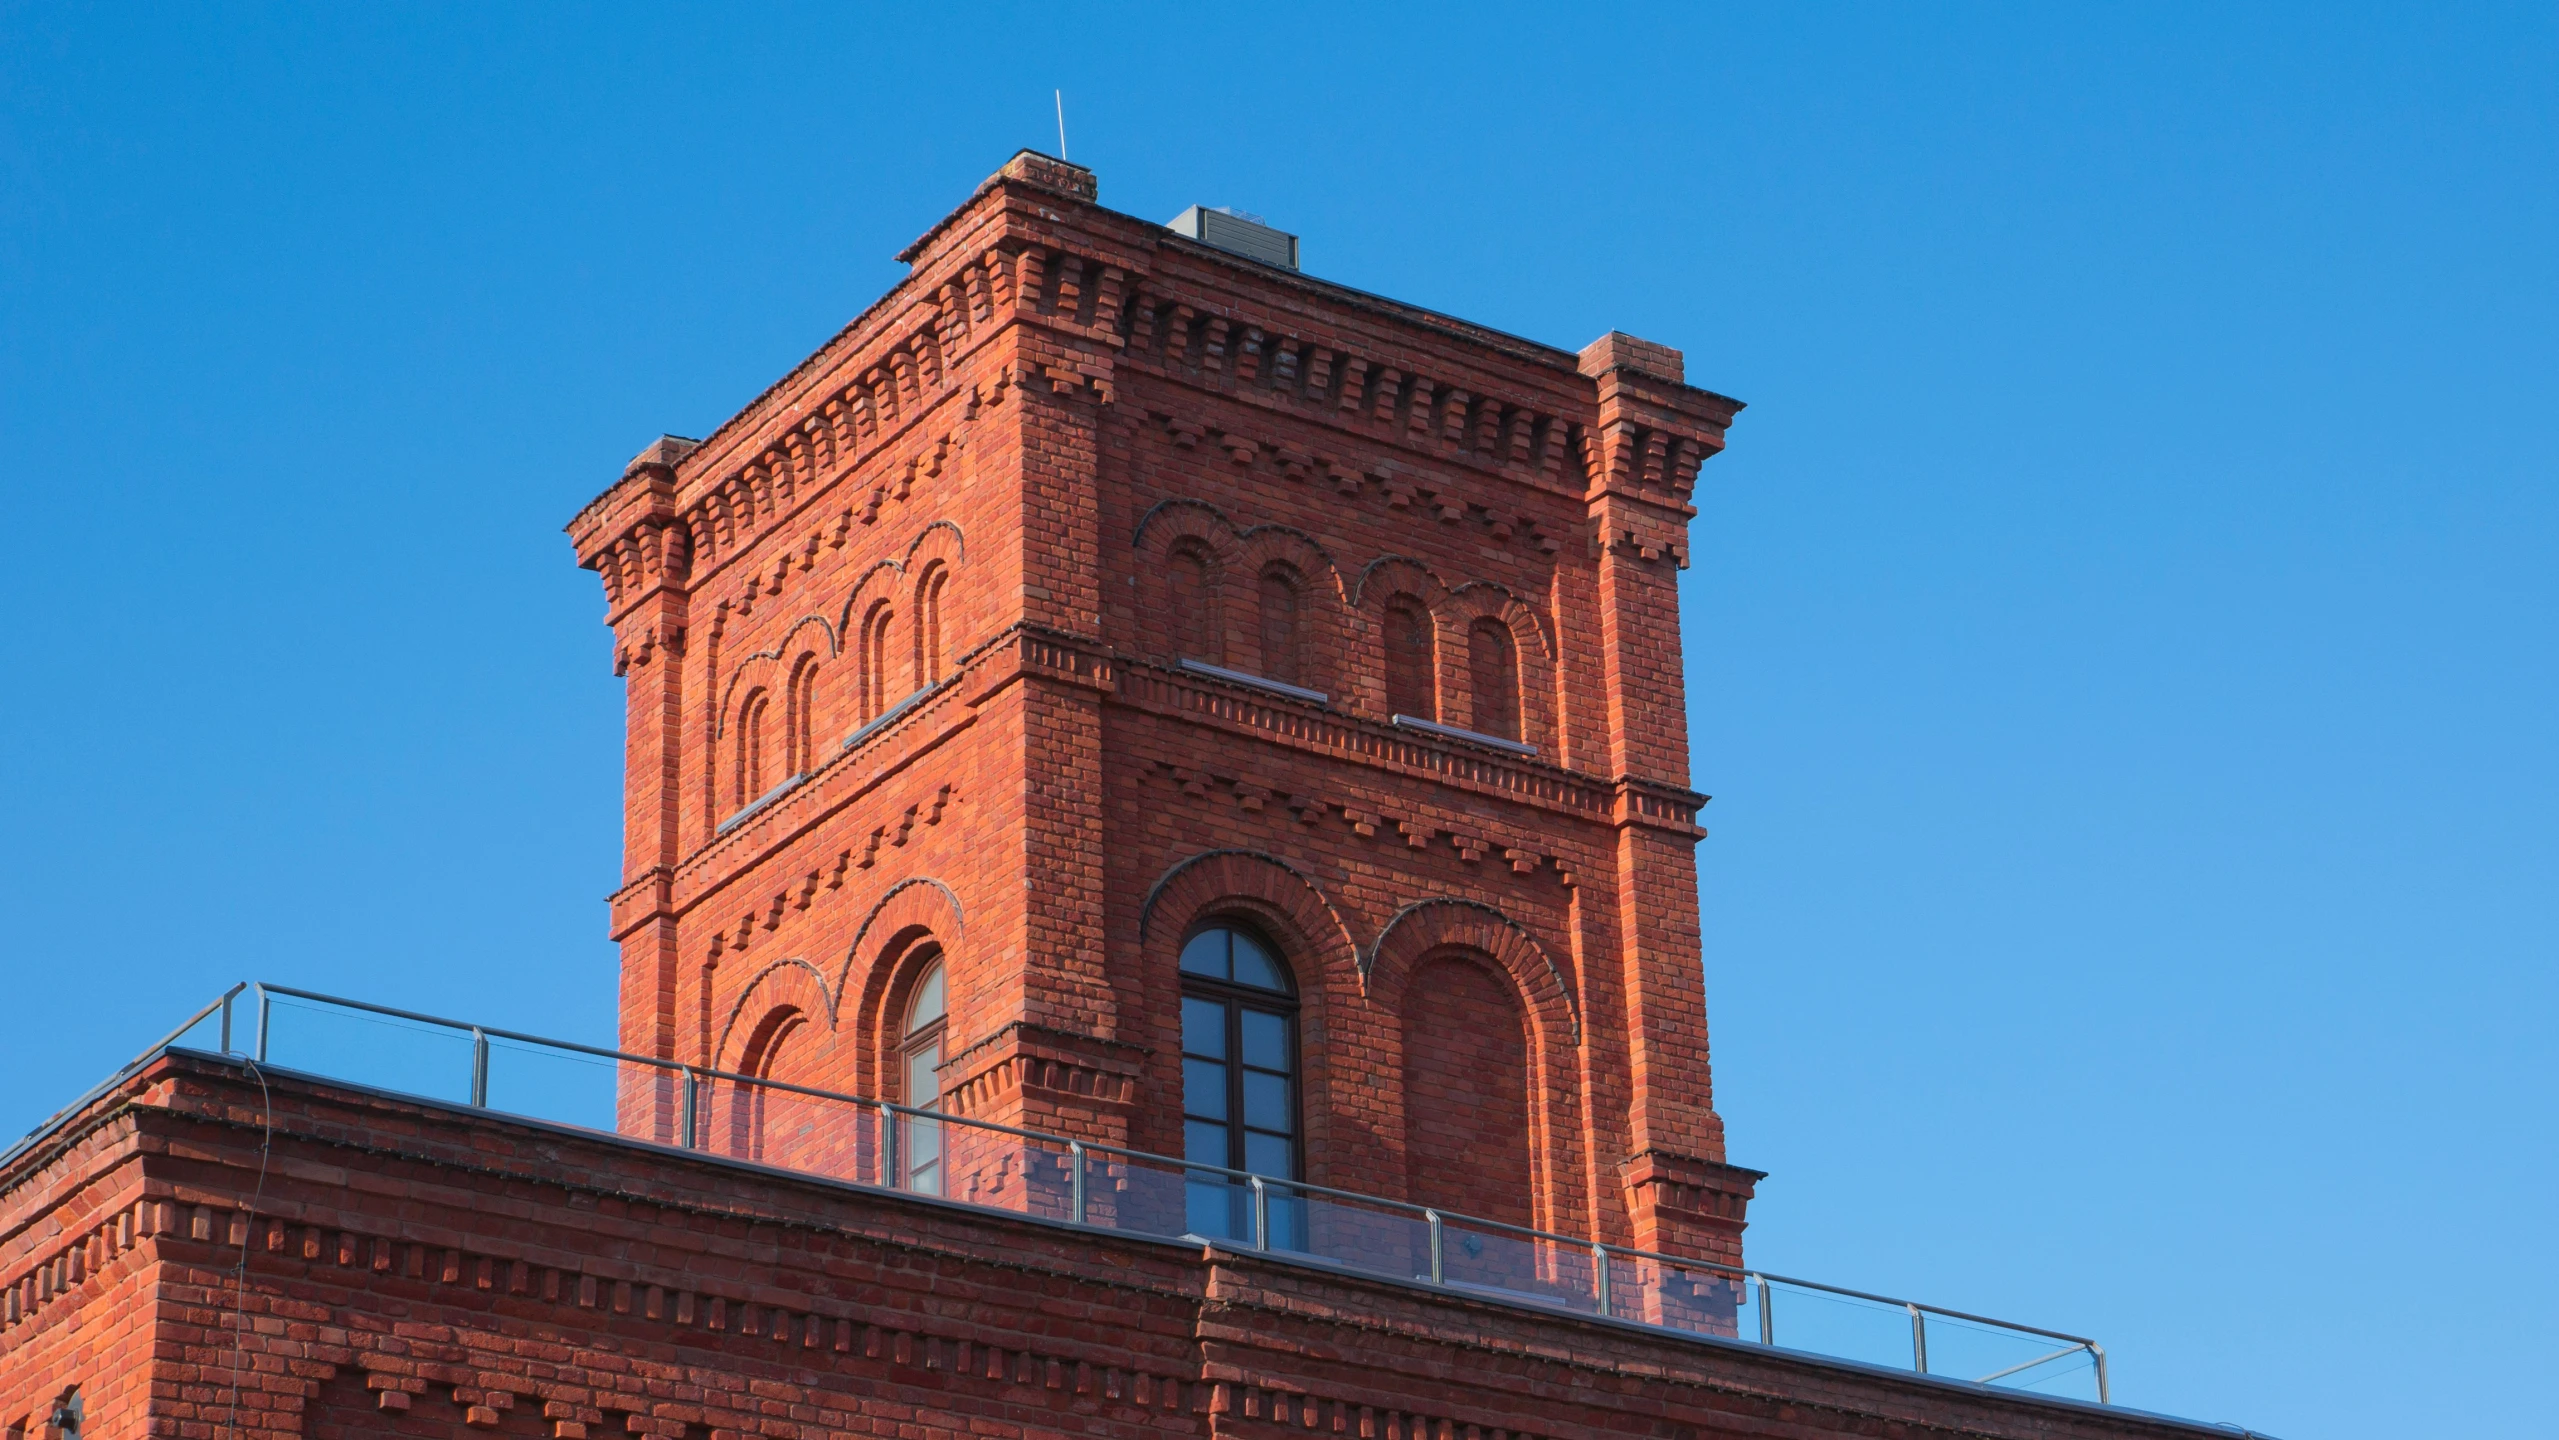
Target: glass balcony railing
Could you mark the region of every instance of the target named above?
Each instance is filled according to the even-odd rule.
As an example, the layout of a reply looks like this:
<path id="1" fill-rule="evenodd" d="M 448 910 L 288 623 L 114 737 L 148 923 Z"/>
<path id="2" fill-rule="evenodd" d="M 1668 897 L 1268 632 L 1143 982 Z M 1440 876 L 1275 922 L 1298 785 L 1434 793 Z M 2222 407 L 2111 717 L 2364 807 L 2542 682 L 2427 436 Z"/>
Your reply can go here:
<path id="1" fill-rule="evenodd" d="M 282 986 L 241 984 L 0 1156 L 5 1163 L 164 1049 L 177 1046 L 243 1055 L 276 1068 L 849 1182 L 1096 1230 L 1210 1243 L 1515 1306 L 1750 1342 L 2007 1388 L 2109 1402 L 2105 1350 L 2089 1338 L 1763 1271 L 1630 1249 L 1292 1180 L 1263 1176 L 896 1104 L 436 1017 Z M 242 997 L 254 997 L 254 1030 L 242 1046 L 233 1022 Z"/>

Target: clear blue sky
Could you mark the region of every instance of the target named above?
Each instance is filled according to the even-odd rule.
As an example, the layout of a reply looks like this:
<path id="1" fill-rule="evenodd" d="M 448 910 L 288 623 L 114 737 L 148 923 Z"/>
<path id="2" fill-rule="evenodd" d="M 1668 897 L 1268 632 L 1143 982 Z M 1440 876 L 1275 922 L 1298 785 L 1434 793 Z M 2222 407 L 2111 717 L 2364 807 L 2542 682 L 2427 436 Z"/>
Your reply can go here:
<path id="1" fill-rule="evenodd" d="M 660 431 L 703 435 L 898 277 L 892 256 L 1020 145 L 1053 145 L 1052 86 L 1109 205 L 1161 219 L 1194 202 L 1244 206 L 1302 234 L 1311 271 L 1570 347 L 1617 327 L 1685 349 L 1692 379 L 1752 402 L 1705 478 L 1685 601 L 1698 787 L 1715 794 L 1701 858 L 1719 1099 L 1736 1161 L 1769 1170 L 1750 1236 L 1759 1263 L 2099 1335 L 2127 1402 L 2306 1438 L 2546 1431 L 2559 1302 L 2553 1052 L 2559 620 L 2559 12 L 2547 7 L 1910 7 L 1373 13 L 1262 7 L 1259 27 L 1135 11 L 1018 8 L 46 7 L 0 4 L 0 420 L 11 536 L 0 848 L 10 1063 L 0 1129 L 14 1135 L 236 976 L 312 984 L 591 1038 L 609 1035 L 621 713 L 595 579 L 575 569 L 559 526 Z"/>

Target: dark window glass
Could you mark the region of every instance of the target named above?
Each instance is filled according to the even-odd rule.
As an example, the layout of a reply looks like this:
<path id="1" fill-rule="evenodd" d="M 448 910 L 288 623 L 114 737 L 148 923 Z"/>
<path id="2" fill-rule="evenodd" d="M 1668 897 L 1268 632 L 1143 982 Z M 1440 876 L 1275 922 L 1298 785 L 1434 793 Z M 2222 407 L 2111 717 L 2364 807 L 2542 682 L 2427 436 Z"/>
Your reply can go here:
<path id="1" fill-rule="evenodd" d="M 1179 964 L 1185 978 L 1182 1005 L 1184 1152 L 1188 1160 L 1281 1180 L 1299 1177 L 1294 1000 L 1286 970 L 1266 942 L 1238 928 L 1219 926 L 1201 932 L 1184 946 Z M 1254 1236 L 1253 1192 L 1249 1183 L 1211 1174 L 1194 1174 L 1188 1184 L 1188 1222 L 1194 1233 L 1243 1240 Z M 1265 1187 L 1269 1242 L 1285 1248 L 1296 1246 L 1304 1201 L 1285 1187 Z"/>

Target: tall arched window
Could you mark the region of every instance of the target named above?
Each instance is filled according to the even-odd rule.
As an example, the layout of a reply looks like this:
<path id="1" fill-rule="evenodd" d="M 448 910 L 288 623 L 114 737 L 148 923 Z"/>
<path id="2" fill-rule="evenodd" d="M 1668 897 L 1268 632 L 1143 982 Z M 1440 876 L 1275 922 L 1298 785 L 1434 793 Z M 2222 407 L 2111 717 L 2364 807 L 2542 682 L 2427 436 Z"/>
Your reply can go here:
<path id="1" fill-rule="evenodd" d="M 1189 658 L 1216 664 L 1224 660 L 1216 619 L 1209 557 L 1196 544 L 1184 546 L 1168 557 L 1166 572 L 1169 612 L 1165 617 L 1172 643 L 1173 659 Z"/>
<path id="2" fill-rule="evenodd" d="M 1469 629 L 1469 659 L 1473 712 L 1469 728 L 1484 734 L 1512 740 L 1521 740 L 1517 653 L 1509 628 L 1497 619 L 1488 617 L 1477 619 Z"/>
<path id="3" fill-rule="evenodd" d="M 813 741 L 816 683 L 819 663 L 813 653 L 802 657 L 794 671 L 789 693 L 786 730 L 788 736 L 785 769 L 791 775 L 803 774 L 813 768 Z"/>
<path id="4" fill-rule="evenodd" d="M 890 630 L 893 619 L 892 607 L 884 601 L 873 605 L 864 618 L 859 635 L 860 719 L 865 723 L 880 716 L 889 702 Z"/>
<path id="5" fill-rule="evenodd" d="M 917 585 L 913 667 L 918 689 L 936 683 L 941 679 L 943 665 L 942 604 L 950 570 L 936 561 Z"/>
<path id="6" fill-rule="evenodd" d="M 742 806 L 760 797 L 765 791 L 765 724 L 770 706 L 769 691 L 759 688 L 751 691 L 738 710 L 733 805 Z"/>
<path id="7" fill-rule="evenodd" d="M 1292 685 L 1303 684 L 1302 636 L 1299 615 L 1300 597 L 1296 576 L 1287 566 L 1273 565 L 1264 571 L 1259 581 L 1259 608 L 1262 675 Z"/>
<path id="8" fill-rule="evenodd" d="M 1405 594 L 1390 601 L 1385 616 L 1385 660 L 1387 708 L 1390 714 L 1403 714 L 1426 720 L 1436 720 L 1435 657 L 1431 615 L 1419 600 Z"/>
<path id="9" fill-rule="evenodd" d="M 912 987 L 901 1031 L 899 1077 L 900 1102 L 918 1109 L 940 1109 L 940 1070 L 944 1057 L 947 1016 L 944 966 L 936 954 Z M 941 1126 L 936 1122 L 915 1117 L 901 1117 L 899 1167 L 904 1188 L 928 1194 L 942 1194 L 944 1180 Z"/>
<path id="10" fill-rule="evenodd" d="M 1181 951 L 1184 1153 L 1188 1160 L 1288 1181 L 1300 1176 L 1295 992 L 1273 946 L 1233 924 L 1215 924 L 1193 935 Z M 1194 1173 L 1188 1187 L 1188 1224 L 1197 1235 L 1251 1239 L 1255 1224 L 1251 1187 L 1224 1177 Z M 1267 1208 L 1270 1244 L 1293 1245 L 1300 1205 L 1291 1191 L 1272 1191 Z"/>

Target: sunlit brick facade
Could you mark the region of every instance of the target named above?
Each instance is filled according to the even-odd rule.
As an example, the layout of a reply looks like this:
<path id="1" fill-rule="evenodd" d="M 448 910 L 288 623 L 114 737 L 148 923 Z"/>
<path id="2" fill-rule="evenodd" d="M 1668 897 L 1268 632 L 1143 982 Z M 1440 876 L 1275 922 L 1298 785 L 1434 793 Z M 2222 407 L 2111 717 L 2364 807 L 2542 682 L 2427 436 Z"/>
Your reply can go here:
<path id="1" fill-rule="evenodd" d="M 909 984 L 936 962 L 951 980 L 937 1102 L 953 1111 L 1161 1152 L 1183 1152 L 1179 949 L 1205 923 L 1239 920 L 1281 953 L 1297 994 L 1301 1174 L 1313 1181 L 1653 1248 L 1735 1259 L 1753 1173 L 1728 1166 L 1709 1084 L 1691 792 L 1675 589 L 1700 465 L 1718 451 L 1738 403 L 1685 384 L 1679 352 L 1612 333 L 1577 356 L 1242 258 L 1095 205 L 1091 174 L 1026 153 L 907 251 L 911 277 L 705 442 L 659 441 L 570 527 L 582 560 L 603 574 L 630 711 L 625 886 L 614 898 L 626 1049 L 805 1084 L 918 1101 L 896 1062 Z M 668 1134 L 664 1090 L 633 1095 L 626 1125 Z"/>
<path id="2" fill-rule="evenodd" d="M 1910 1369 L 1828 1358 L 1733 1334 L 1737 1272 L 1597 1250 L 1591 1293 L 1447 1277 L 1441 1262 L 1501 1227 L 1428 1235 L 1428 1271 L 1222 1235 L 1190 1205 L 1203 1160 L 1568 1233 L 1536 1254 L 1549 1283 L 1600 1240 L 1735 1260 L 1755 1173 L 1727 1166 L 1709 1087 L 1676 592 L 1692 485 L 1738 406 L 1683 382 L 1678 352 L 1615 334 L 1574 355 L 1235 257 L 1097 206 L 1089 173 L 1025 154 L 914 246 L 912 277 L 705 442 L 661 440 L 571 524 L 580 559 L 602 574 L 629 711 L 626 873 L 610 909 L 624 964 L 617 1130 L 392 1092 L 241 1054 L 162 1045 L 0 1157 L 0 1440 L 895 1440 L 1334 1436 L 1334 1440 L 1805 1440 L 1843 1436 L 2198 1440 L 2209 1427 L 1928 1373 L 1916 1307 Z M 1134 1189 L 1063 1209 L 1018 1201 L 1060 1144 L 1040 1135 L 965 1176 L 1016 1187 L 1000 1204 L 964 1194 L 948 1150 L 888 1152 L 829 1118 L 881 1110 L 780 1084 L 930 1105 L 917 1135 L 1015 1125 L 1172 1155 L 1170 1224 L 1135 1223 Z M 679 1110 L 682 1073 L 739 1075 Z"/>

